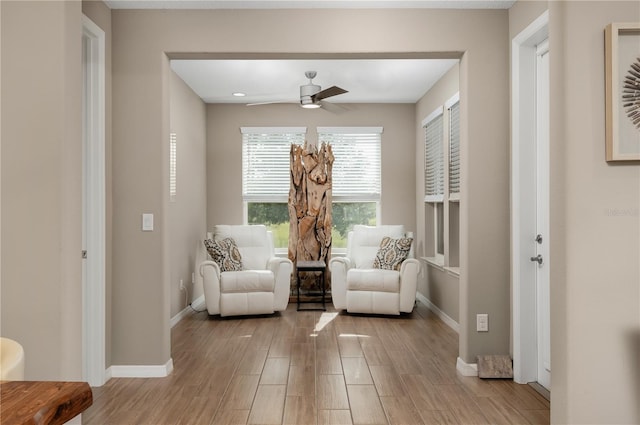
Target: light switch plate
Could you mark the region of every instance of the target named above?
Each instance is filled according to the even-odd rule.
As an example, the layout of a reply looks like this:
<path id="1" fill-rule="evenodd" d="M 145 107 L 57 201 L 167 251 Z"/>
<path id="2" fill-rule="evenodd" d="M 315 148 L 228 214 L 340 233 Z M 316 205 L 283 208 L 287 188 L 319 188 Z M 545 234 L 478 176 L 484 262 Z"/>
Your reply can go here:
<path id="1" fill-rule="evenodd" d="M 151 213 L 143 213 L 142 216 L 142 231 L 153 231 L 154 223 L 153 224 L 154 219 L 154 215 Z"/>
<path id="2" fill-rule="evenodd" d="M 477 331 L 480 332 L 488 332 L 488 314 L 477 314 Z"/>

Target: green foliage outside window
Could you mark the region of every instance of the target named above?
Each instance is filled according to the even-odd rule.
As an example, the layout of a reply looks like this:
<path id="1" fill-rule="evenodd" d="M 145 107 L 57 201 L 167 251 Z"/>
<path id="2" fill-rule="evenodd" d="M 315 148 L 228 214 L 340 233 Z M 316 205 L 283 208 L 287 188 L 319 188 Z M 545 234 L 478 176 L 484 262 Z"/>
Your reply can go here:
<path id="1" fill-rule="evenodd" d="M 347 233 L 352 229 L 354 224 L 376 225 L 376 202 L 334 202 L 332 216 L 333 225 L 332 232 L 332 246 L 335 248 L 346 248 Z M 274 244 L 276 248 L 288 248 L 289 224 L 289 219 L 287 203 L 248 203 L 248 224 L 264 224 L 273 232 Z"/>

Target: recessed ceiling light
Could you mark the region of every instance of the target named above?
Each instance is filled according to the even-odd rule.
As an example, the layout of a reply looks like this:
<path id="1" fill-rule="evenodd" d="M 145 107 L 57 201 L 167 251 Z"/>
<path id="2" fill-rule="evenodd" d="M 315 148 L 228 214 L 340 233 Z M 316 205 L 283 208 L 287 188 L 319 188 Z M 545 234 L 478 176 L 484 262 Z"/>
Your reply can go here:
<path id="1" fill-rule="evenodd" d="M 246 96 L 246 94 L 242 92 L 236 92 L 232 93 L 233 96 L 238 97 L 242 97 Z"/>

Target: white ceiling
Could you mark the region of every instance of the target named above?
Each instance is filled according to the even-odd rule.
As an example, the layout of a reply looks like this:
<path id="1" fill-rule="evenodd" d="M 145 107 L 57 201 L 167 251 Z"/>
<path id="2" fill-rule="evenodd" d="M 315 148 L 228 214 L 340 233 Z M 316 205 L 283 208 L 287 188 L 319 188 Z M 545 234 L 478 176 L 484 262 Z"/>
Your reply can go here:
<path id="1" fill-rule="evenodd" d="M 299 99 L 299 86 L 308 83 L 304 71 L 317 71 L 317 75 L 313 82 L 324 89 L 334 85 L 346 89 L 347 93 L 326 99 L 334 103 L 415 103 L 458 61 L 454 59 L 360 59 L 348 60 L 171 60 L 171 68 L 207 103 L 248 103 L 278 101 L 297 103 Z M 243 92 L 247 97 L 233 97 L 233 92 Z"/>
<path id="2" fill-rule="evenodd" d="M 340 8 L 362 9 L 367 8 L 451 8 L 474 9 L 508 9 L 514 4 L 516 0 L 252 0 L 248 1 L 242 0 L 104 0 L 111 9 L 273 9 Z"/>

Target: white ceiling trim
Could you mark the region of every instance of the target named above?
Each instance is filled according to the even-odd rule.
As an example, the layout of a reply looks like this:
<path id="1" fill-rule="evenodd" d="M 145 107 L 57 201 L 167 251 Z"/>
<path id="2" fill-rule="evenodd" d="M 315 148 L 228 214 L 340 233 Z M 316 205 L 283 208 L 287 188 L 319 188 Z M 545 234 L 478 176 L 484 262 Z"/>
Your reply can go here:
<path id="1" fill-rule="evenodd" d="M 514 4 L 516 0 L 252 0 L 248 1 L 240 0 L 105 0 L 106 5 L 112 9 L 404 9 L 408 8 L 447 9 L 508 9 Z"/>

